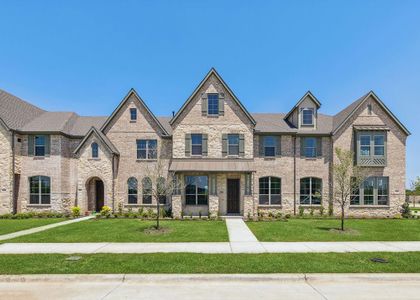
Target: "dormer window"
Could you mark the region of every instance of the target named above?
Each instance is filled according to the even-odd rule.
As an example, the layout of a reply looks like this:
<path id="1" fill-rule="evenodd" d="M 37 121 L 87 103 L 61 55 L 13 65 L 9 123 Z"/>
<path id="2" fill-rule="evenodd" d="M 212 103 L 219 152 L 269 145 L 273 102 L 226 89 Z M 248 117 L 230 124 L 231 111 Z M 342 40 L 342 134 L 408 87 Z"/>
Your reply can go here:
<path id="1" fill-rule="evenodd" d="M 314 109 L 312 108 L 303 108 L 302 111 L 302 125 L 307 126 L 313 126 L 314 124 Z"/>
<path id="2" fill-rule="evenodd" d="M 130 108 L 130 121 L 132 122 L 136 122 L 137 118 L 137 109 L 135 108 Z"/>
<path id="3" fill-rule="evenodd" d="M 208 103 L 208 109 L 207 111 L 208 115 L 218 115 L 219 113 L 219 95 L 217 94 L 209 94 L 207 95 Z"/>

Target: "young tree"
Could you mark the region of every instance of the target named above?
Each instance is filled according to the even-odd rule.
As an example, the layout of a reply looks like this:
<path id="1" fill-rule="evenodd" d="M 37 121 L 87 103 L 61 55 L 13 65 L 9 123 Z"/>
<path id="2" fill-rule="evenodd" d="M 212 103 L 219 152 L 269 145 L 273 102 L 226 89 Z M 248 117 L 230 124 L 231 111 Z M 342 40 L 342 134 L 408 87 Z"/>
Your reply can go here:
<path id="1" fill-rule="evenodd" d="M 156 217 L 156 229 L 160 229 L 160 216 L 161 204 L 165 205 L 173 193 L 177 183 L 175 180 L 175 175 L 171 172 L 169 172 L 160 158 L 156 161 L 146 165 L 146 176 L 150 178 L 151 182 L 150 193 L 153 199 L 155 199 L 157 212 Z"/>
<path id="2" fill-rule="evenodd" d="M 341 209 L 341 230 L 344 231 L 345 208 L 350 201 L 354 190 L 359 189 L 360 186 L 366 178 L 364 174 L 364 170 L 358 166 L 354 162 L 354 154 L 352 151 L 344 150 L 339 148 L 335 148 L 335 152 L 337 159 L 337 163 L 334 164 L 333 169 L 333 188 L 332 186 L 334 201 L 338 203 Z"/>

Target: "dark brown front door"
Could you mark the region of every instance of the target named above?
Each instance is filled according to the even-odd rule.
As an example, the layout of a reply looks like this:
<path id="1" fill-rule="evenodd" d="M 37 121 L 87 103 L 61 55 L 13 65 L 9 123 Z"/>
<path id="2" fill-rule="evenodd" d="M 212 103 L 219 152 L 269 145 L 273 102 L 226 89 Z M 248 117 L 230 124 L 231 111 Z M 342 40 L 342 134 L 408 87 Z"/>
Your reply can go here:
<path id="1" fill-rule="evenodd" d="M 240 183 L 239 179 L 227 179 L 227 213 L 240 213 Z"/>
<path id="2" fill-rule="evenodd" d="M 101 180 L 97 180 L 95 183 L 96 201 L 96 211 L 99 212 L 102 208 L 104 205 L 104 185 L 102 181 Z"/>

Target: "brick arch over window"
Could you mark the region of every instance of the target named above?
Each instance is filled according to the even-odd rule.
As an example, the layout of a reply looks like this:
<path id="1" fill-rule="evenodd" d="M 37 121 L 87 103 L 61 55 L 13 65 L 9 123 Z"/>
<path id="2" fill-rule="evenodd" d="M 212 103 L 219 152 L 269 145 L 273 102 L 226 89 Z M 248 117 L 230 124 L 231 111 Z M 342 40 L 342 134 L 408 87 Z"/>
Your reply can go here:
<path id="1" fill-rule="evenodd" d="M 267 177 L 263 177 L 259 178 L 259 204 L 262 205 L 281 205 L 281 178 L 272 176 L 265 176 Z"/>

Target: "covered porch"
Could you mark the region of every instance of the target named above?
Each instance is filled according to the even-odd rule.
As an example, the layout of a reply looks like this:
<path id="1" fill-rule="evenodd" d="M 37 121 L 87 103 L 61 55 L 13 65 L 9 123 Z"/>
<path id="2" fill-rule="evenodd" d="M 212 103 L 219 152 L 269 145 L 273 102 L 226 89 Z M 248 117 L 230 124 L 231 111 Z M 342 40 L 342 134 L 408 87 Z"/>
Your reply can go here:
<path id="1" fill-rule="evenodd" d="M 175 160 L 171 163 L 170 170 L 175 173 L 179 187 L 172 197 L 172 211 L 175 218 L 179 218 L 183 216 L 206 216 L 213 218 L 220 216 L 232 215 L 245 216 L 254 213 L 253 188 L 252 186 L 254 169 L 252 160 L 245 160 L 237 159 L 233 160 L 217 159 L 212 160 L 208 159 L 183 159 L 181 160 Z"/>

